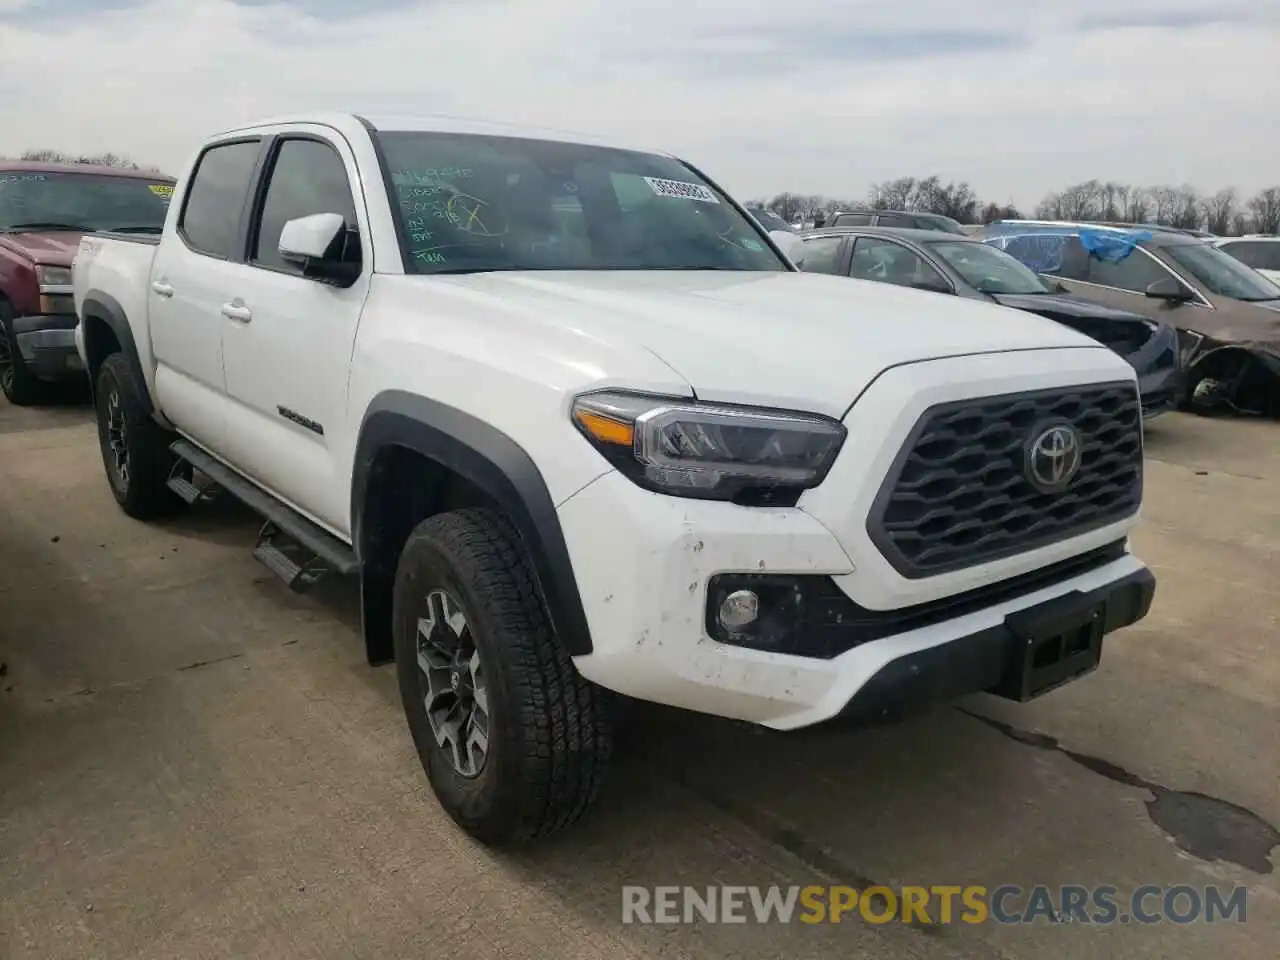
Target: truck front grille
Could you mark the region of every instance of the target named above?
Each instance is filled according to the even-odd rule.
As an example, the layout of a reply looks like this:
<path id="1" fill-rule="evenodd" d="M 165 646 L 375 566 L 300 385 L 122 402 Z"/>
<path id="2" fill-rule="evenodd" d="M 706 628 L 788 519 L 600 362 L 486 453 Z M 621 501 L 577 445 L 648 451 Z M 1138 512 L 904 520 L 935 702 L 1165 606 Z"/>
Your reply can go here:
<path id="1" fill-rule="evenodd" d="M 868 534 L 892 566 L 905 577 L 919 579 L 1033 550 L 1121 520 L 1135 513 L 1140 505 L 1142 485 L 1141 408 L 1134 383 L 1114 383 L 1080 388 L 1046 390 L 940 404 L 926 410 L 908 438 L 880 490 L 867 521 Z M 1073 427 L 1079 440 L 1079 470 L 1062 489 L 1047 493 L 1033 481 L 1028 449 L 1047 428 L 1057 425 Z"/>

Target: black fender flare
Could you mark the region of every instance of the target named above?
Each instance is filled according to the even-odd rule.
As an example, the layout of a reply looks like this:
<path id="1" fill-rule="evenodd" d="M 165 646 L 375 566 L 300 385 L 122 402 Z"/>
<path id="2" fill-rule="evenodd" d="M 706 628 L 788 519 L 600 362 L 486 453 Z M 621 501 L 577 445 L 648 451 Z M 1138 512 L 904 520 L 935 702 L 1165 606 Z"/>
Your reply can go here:
<path id="1" fill-rule="evenodd" d="M 499 429 L 451 406 L 407 392 L 392 390 L 379 393 L 368 407 L 362 423 L 354 459 L 351 508 L 353 543 L 364 564 L 366 531 L 362 530 L 365 499 L 372 467 L 379 452 L 392 445 L 410 449 L 471 482 L 497 504 L 514 523 L 530 555 L 552 626 L 570 656 L 590 654 L 592 646 L 585 612 L 555 503 L 536 464 L 524 449 Z"/>
<path id="2" fill-rule="evenodd" d="M 144 403 L 154 412 L 155 408 L 144 373 L 131 327 L 126 314 L 119 302 L 109 295 L 98 291 L 90 291 L 83 299 L 80 313 L 82 322 L 92 319 L 106 323 L 114 334 L 144 396 Z M 92 363 L 94 353 L 89 338 L 89 329 L 87 325 L 83 333 L 87 358 Z M 90 366 L 89 373 L 91 389 L 96 388 L 95 377 L 96 370 Z"/>

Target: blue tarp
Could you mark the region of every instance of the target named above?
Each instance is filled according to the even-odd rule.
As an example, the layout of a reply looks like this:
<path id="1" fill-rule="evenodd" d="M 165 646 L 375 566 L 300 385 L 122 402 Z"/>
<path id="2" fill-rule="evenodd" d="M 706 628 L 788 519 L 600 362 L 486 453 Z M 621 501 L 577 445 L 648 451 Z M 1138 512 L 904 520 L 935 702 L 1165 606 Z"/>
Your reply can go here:
<path id="1" fill-rule="evenodd" d="M 1078 234 L 1082 246 L 1093 257 L 1104 262 L 1119 263 L 1129 256 L 1137 245 L 1152 238 L 1152 233 L 1148 231 L 1126 231 L 1081 229 Z"/>
<path id="2" fill-rule="evenodd" d="M 1001 248 L 1037 272 L 1053 274 L 1061 272 L 1068 239 L 1077 238 L 1086 254 L 1104 262 L 1117 263 L 1129 256 L 1138 244 L 1153 237 L 1149 231 L 1081 227 L 1077 228 L 1044 225 L 1022 232 L 1010 232 L 986 238 L 985 242 Z"/>

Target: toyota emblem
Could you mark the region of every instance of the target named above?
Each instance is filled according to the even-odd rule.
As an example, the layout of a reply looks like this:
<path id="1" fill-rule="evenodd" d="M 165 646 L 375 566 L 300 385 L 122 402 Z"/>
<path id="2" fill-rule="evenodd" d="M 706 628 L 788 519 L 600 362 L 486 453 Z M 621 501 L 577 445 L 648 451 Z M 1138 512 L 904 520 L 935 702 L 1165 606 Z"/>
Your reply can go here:
<path id="1" fill-rule="evenodd" d="M 1082 456 L 1082 442 L 1079 432 L 1069 422 L 1062 421 L 1038 427 L 1033 433 L 1025 448 L 1025 477 L 1041 493 L 1059 493 L 1068 486 L 1079 470 Z"/>

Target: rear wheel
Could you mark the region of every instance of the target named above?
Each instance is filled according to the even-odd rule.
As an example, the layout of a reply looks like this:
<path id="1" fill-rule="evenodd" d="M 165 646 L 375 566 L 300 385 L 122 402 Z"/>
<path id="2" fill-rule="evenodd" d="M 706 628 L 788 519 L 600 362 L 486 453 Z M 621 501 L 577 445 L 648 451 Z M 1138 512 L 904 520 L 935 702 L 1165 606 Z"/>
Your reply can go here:
<path id="1" fill-rule="evenodd" d="M 437 515 L 416 526 L 399 558 L 394 597 L 394 625 L 398 679 L 407 721 L 431 786 L 448 814 L 473 836 L 489 844 L 515 843 L 546 835 L 577 820 L 597 796 L 613 746 L 606 693 L 581 678 L 549 625 L 539 589 L 516 531 L 502 515 L 487 510 L 468 509 Z"/>
<path id="2" fill-rule="evenodd" d="M 95 395 L 98 434 L 104 465 L 113 494 L 125 513 L 137 519 L 149 519 L 175 512 L 185 505 L 183 500 L 167 487 L 168 477 L 177 459 L 168 449 L 173 437 L 152 418 L 146 406 L 142 390 L 123 354 L 116 353 L 107 357 L 99 370 Z"/>
<path id="3" fill-rule="evenodd" d="M 6 300 L 0 298 L 0 388 L 10 403 L 19 406 L 29 406 L 45 401 L 49 393 L 49 386 L 34 376 L 23 360 L 12 325 L 15 314 L 12 305 Z"/>

